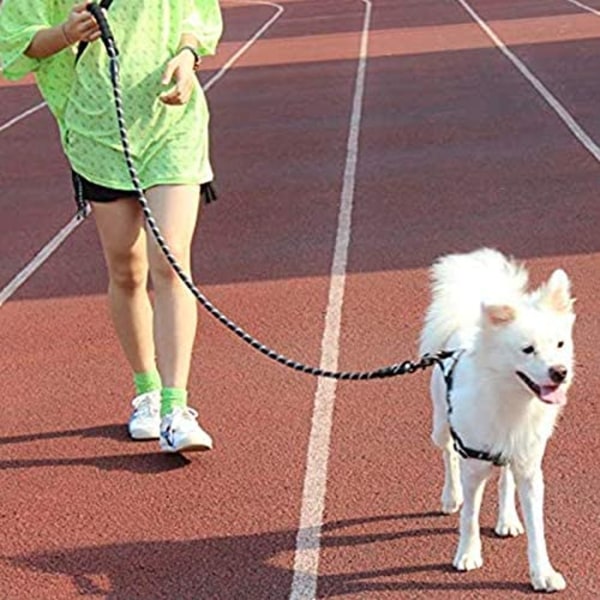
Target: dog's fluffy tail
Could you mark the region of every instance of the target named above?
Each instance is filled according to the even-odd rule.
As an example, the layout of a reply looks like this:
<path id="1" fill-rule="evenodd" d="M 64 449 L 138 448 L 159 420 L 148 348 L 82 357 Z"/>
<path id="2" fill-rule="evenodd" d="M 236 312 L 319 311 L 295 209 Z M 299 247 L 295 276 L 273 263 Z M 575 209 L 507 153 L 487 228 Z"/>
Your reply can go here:
<path id="1" fill-rule="evenodd" d="M 432 301 L 426 314 L 420 342 L 420 354 L 433 353 L 445 348 L 449 338 L 456 332 L 474 330 L 479 322 L 482 304 L 509 304 L 517 300 L 525 292 L 528 276 L 525 269 L 499 252 L 489 248 L 484 248 L 471 253 L 448 255 L 437 260 L 431 269 L 432 291 Z"/>

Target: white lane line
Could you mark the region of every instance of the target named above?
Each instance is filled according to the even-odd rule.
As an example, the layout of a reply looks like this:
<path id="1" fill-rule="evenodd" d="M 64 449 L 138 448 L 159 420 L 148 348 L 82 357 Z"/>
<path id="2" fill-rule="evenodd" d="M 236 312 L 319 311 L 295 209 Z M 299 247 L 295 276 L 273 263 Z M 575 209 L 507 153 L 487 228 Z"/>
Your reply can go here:
<path id="1" fill-rule="evenodd" d="M 38 111 L 42 108 L 46 106 L 46 102 L 42 102 L 21 113 L 12 118 L 0 126 L 0 134 L 4 131 Z"/>
<path id="2" fill-rule="evenodd" d="M 568 0 L 566 1 L 580 8 L 596 15 L 596 16 L 600 16 L 600 11 L 597 10 L 583 3 L 576 0 Z"/>
<path id="3" fill-rule="evenodd" d="M 551 107 L 565 124 L 577 139 L 594 158 L 600 162 L 600 148 L 590 136 L 560 102 L 527 66 L 508 48 L 500 38 L 492 29 L 465 0 L 456 0 L 472 18 L 493 42 L 495 45 Z"/>
<path id="4" fill-rule="evenodd" d="M 0 290 L 0 308 L 44 263 L 68 236 L 85 220 L 77 213 L 36 255 L 5 287 Z M 203 84 L 203 88 L 208 92 L 231 68 L 234 64 L 281 15 L 285 11 L 282 6 L 273 2 L 259 1 L 251 4 L 264 4 L 276 8 L 276 13 L 261 26 L 248 42 L 243 45 L 218 71 Z M 27 115 L 24 113 L 19 117 L 19 121 Z M 38 110 L 45 104 L 41 104 L 34 110 Z"/>
<path id="5" fill-rule="evenodd" d="M 234 53 L 217 73 L 204 85 L 204 89 L 207 91 L 222 78 L 229 69 L 274 23 L 281 15 L 284 11 L 284 7 L 278 4 L 266 1 L 259 1 L 252 4 L 260 4 L 274 7 L 276 10 L 275 14 L 262 25 L 245 44 Z"/>
<path id="6" fill-rule="evenodd" d="M 0 308 L 29 278 L 58 248 L 63 242 L 80 224 L 86 218 L 77 213 L 34 257 L 0 292 Z"/>
<path id="7" fill-rule="evenodd" d="M 325 501 L 330 440 L 337 381 L 332 379 L 319 378 L 316 390 L 308 449 L 299 525 L 296 541 L 293 578 L 290 596 L 290 600 L 311 600 L 316 597 L 322 523 Z M 347 147 L 347 152 L 337 230 L 324 332 L 321 347 L 321 368 L 336 371 L 338 363 L 342 308 L 346 274 L 348 250 L 351 236 L 351 220 L 359 145 L 359 139 L 368 52 L 368 45 L 372 6 L 371 0 L 361 0 L 365 5 L 365 9 L 354 95 Z"/>

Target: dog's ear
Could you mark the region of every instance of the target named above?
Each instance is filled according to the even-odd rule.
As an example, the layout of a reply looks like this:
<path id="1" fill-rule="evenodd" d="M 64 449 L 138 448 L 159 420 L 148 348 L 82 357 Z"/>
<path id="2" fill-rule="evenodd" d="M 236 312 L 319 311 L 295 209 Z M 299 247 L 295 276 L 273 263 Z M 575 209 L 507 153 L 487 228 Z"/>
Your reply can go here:
<path id="1" fill-rule="evenodd" d="M 500 326 L 508 324 L 515 320 L 516 316 L 516 311 L 514 307 L 508 304 L 490 305 L 482 304 L 482 312 L 487 322 L 494 326 Z"/>
<path id="2" fill-rule="evenodd" d="M 539 303 L 550 308 L 556 312 L 567 313 L 572 311 L 574 300 L 570 294 L 570 281 L 565 271 L 561 269 L 557 269 L 552 274 L 546 283 L 540 288 L 540 298 Z"/>

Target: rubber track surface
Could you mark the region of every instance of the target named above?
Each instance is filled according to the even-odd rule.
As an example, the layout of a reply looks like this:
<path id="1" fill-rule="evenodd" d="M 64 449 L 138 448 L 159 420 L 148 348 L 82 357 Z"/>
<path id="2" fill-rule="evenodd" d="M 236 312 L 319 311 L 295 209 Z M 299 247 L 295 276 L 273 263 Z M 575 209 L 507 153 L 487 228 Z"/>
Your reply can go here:
<path id="1" fill-rule="evenodd" d="M 92 219 L 77 229 L 49 260 L 0 310 L 0 363 L 3 399 L 0 429 L 0 597 L 4 600 L 61 600 L 69 598 L 271 600 L 290 598 L 316 381 L 267 361 L 202 312 L 190 384 L 191 402 L 216 440 L 216 450 L 204 455 L 164 456 L 155 443 L 131 443 L 125 434 L 132 384 L 109 319 L 105 298 L 106 276 Z M 595 365 L 600 327 L 598 163 L 455 0 L 376 0 L 373 7 L 340 344 L 340 368 L 372 368 L 415 356 L 418 333 L 428 298 L 428 267 L 439 254 L 491 246 L 527 261 L 535 285 L 559 265 L 569 272 L 577 300 L 577 375 L 570 399 L 545 457 L 547 535 L 551 559 L 570 585 L 560 598 L 594 600 L 600 597 L 598 538 L 600 379 Z M 364 8 L 359 0 L 280 1 L 284 14 L 209 92 L 213 157 L 221 199 L 202 214 L 194 248 L 194 278 L 213 303 L 258 338 L 290 356 L 315 364 L 320 359 Z M 317 591 L 318 598 L 516 598 L 530 596 L 525 537 L 503 541 L 494 537 L 496 492 L 490 481 L 482 513 L 484 567 L 462 575 L 451 570 L 459 517 L 439 514 L 442 460 L 430 442 L 428 376 L 418 374 L 389 381 L 338 384 L 330 445 Z M 600 17 L 563 0 L 474 0 L 470 4 L 550 90 L 594 140 L 599 141 Z M 67 168 L 49 112 L 44 108 L 0 133 L 0 287 L 4 286 L 74 213 Z M 218 58 L 205 61 L 204 82 L 276 11 L 271 4 L 223 2 L 226 32 Z M 0 125 L 41 101 L 30 80 L 0 87 Z"/>

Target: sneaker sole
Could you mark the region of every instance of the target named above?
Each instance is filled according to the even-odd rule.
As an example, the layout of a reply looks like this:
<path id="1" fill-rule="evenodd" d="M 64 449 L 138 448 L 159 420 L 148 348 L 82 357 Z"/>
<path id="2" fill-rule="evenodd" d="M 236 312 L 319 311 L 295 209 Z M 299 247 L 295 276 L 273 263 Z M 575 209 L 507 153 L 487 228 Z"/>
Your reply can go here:
<path id="1" fill-rule="evenodd" d="M 212 441 L 210 444 L 205 442 L 205 443 L 194 441 L 185 442 L 185 440 L 176 447 L 172 446 L 166 442 L 161 438 L 160 441 L 160 447 L 163 452 L 173 453 L 184 452 L 204 452 L 212 450 L 213 446 Z"/>
<path id="2" fill-rule="evenodd" d="M 139 430 L 132 430 L 128 429 L 128 433 L 130 438 L 135 441 L 143 441 L 156 440 L 160 439 L 160 433 L 152 433 L 147 431 Z"/>
<path id="3" fill-rule="evenodd" d="M 138 434 L 134 435 L 130 433 L 129 432 L 129 436 L 131 440 L 136 441 L 154 441 L 160 439 L 160 437 L 161 436 L 141 434 L 143 435 Z"/>
<path id="4" fill-rule="evenodd" d="M 205 452 L 209 451 L 213 449 L 213 447 L 202 444 L 191 444 L 185 445 L 175 448 L 165 444 L 160 444 L 161 450 L 167 453 L 195 452 Z"/>

